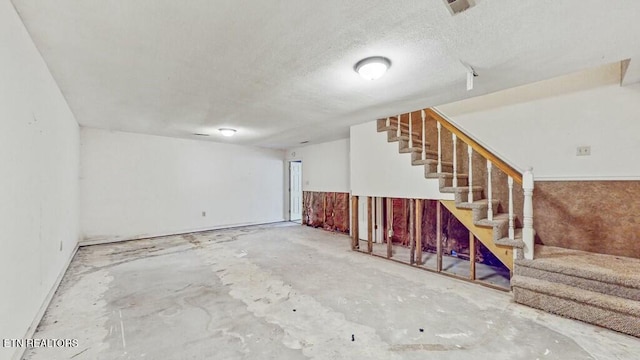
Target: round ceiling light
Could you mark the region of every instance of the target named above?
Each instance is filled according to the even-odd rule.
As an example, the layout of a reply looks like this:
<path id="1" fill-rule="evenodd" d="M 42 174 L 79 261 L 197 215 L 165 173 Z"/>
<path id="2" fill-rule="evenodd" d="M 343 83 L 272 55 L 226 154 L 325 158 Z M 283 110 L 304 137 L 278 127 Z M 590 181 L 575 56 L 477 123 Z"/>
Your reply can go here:
<path id="1" fill-rule="evenodd" d="M 383 76 L 391 64 L 390 60 L 387 58 L 379 56 L 374 56 L 376 57 L 371 57 L 360 60 L 359 62 L 355 64 L 354 70 L 359 74 L 365 79 L 370 80 L 374 80 L 378 79 Z"/>
<path id="2" fill-rule="evenodd" d="M 236 132 L 236 130 L 235 129 L 227 128 L 220 128 L 219 131 L 222 135 L 226 137 L 230 137 L 233 136 Z"/>

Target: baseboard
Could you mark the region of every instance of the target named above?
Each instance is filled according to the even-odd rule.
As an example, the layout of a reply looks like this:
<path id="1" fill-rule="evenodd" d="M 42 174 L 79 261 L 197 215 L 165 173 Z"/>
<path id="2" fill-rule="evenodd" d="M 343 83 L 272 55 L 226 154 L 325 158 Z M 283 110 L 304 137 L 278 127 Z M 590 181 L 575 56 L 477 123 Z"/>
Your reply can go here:
<path id="1" fill-rule="evenodd" d="M 65 263 L 54 284 L 47 295 L 23 338 L 24 339 L 29 339 L 33 337 L 37 328 L 40 323 L 56 292 L 69 267 L 79 248 L 79 244 L 76 244 L 70 256 Z M 27 349 L 26 347 L 18 347 L 11 358 L 13 360 L 19 360 L 23 357 L 24 353 Z"/>
<path id="2" fill-rule="evenodd" d="M 283 219 L 278 221 L 266 222 L 252 222 L 227 225 L 188 230 L 184 230 L 173 232 L 151 234 L 147 234 L 136 236 L 131 236 L 119 238 L 95 239 L 90 239 L 79 241 L 79 247 L 115 243 L 135 240 L 150 239 L 169 236 L 181 235 L 223 229 L 230 229 L 249 226 L 266 225 L 287 222 L 287 220 Z"/>

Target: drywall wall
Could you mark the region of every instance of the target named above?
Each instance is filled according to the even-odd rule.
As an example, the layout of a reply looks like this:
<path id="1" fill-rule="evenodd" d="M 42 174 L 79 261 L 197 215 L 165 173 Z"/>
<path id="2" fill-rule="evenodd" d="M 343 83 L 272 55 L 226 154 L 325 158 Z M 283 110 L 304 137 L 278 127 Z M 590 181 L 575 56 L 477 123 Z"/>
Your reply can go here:
<path id="1" fill-rule="evenodd" d="M 325 192 L 349 192 L 349 138 L 339 140 L 290 149 L 286 150 L 286 157 L 287 161 L 291 161 L 302 160 L 302 187 L 303 191 Z"/>
<path id="2" fill-rule="evenodd" d="M 241 225 L 283 221 L 283 151 L 201 141 L 83 128 L 81 132 L 81 227 L 83 235 L 83 243 L 123 240 Z"/>
<path id="3" fill-rule="evenodd" d="M 285 160 L 287 163 L 285 169 L 284 200 L 284 217 L 289 220 L 290 216 L 289 211 L 290 204 L 289 195 L 290 182 L 289 165 L 290 161 L 302 161 L 302 190 L 305 192 L 349 192 L 349 139 L 341 139 L 333 141 L 294 148 L 285 150 Z"/>
<path id="4" fill-rule="evenodd" d="M 78 193 L 79 131 L 77 123 L 65 100 L 10 2 L 6 0 L 0 0 L 0 101 L 0 243 L 2 247 L 0 257 L 0 339 L 29 338 L 78 244 Z M 0 347 L 0 359 L 18 358 L 24 349 Z"/>
<path id="5" fill-rule="evenodd" d="M 350 152 L 351 156 L 350 171 L 351 190 L 353 195 L 364 196 L 407 198 L 440 199 L 453 200 L 453 194 L 441 194 L 439 190 L 439 183 L 437 179 L 426 179 L 424 175 L 425 166 L 411 166 L 411 154 L 399 152 L 398 142 L 387 142 L 387 132 L 377 132 L 377 125 L 374 121 L 350 127 Z"/>
<path id="6" fill-rule="evenodd" d="M 507 90 L 437 107 L 450 119 L 488 148 L 518 168 L 523 169 L 532 166 L 537 179 L 558 180 L 640 180 L 640 167 L 635 165 L 632 159 L 640 152 L 640 142 L 637 137 L 640 132 L 640 84 L 620 87 L 620 62 L 606 66 Z M 591 156 L 576 156 L 577 146 L 591 146 Z"/>

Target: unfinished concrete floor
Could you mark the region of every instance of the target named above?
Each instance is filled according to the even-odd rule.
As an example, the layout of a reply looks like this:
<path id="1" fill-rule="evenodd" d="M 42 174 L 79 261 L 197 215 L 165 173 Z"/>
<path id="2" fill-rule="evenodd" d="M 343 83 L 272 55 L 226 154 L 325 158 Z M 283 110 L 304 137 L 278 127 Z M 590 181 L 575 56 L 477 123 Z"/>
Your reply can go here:
<path id="1" fill-rule="evenodd" d="M 349 250 L 349 237 L 293 224 L 284 223 L 86 247 L 79 249 L 34 338 L 78 338 L 79 346 L 75 348 L 40 348 L 28 350 L 25 359 L 397 359 L 637 359 L 640 352 L 639 339 L 514 304 L 510 294 Z"/>

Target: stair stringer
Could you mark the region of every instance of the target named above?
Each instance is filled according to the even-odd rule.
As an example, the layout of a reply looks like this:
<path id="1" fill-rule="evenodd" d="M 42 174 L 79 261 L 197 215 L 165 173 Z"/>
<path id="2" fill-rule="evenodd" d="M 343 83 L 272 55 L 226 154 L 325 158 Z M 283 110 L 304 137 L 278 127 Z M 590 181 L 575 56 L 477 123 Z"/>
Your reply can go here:
<path id="1" fill-rule="evenodd" d="M 514 230 L 514 238 L 510 239 L 508 235 L 508 214 L 496 214 L 495 212 L 492 220 L 487 219 L 488 201 L 483 196 L 482 187 L 472 186 L 470 190 L 467 184 L 468 176 L 464 174 L 457 174 L 457 187 L 452 186 L 453 173 L 443 172 L 454 168 L 451 163 L 442 162 L 442 172 L 437 172 L 438 155 L 437 151 L 429 150 L 430 144 L 426 143 L 425 149 L 421 148 L 422 140 L 414 141 L 413 147 L 408 146 L 408 135 L 404 135 L 409 127 L 404 123 L 400 124 L 403 131 L 401 136 L 397 136 L 397 118 L 393 117 L 388 127 L 385 119 L 378 119 L 377 124 L 377 132 L 387 132 L 387 142 L 398 142 L 398 153 L 411 153 L 411 166 L 425 166 L 425 179 L 438 179 L 440 194 L 454 194 L 454 201 L 447 202 L 451 207 L 450 212 L 460 221 L 506 266 L 513 272 L 514 259 L 523 259 L 524 242 L 522 238 L 522 230 L 518 228 Z M 473 199 L 478 199 L 471 203 L 467 202 L 469 190 L 473 191 Z M 499 200 L 492 201 L 493 209 L 499 209 Z M 505 249 L 509 249 L 510 259 L 505 258 Z M 416 136 L 421 136 L 416 132 L 412 132 Z M 414 146 L 420 143 L 420 147 Z"/>
<path id="2" fill-rule="evenodd" d="M 494 230 L 490 228 L 476 225 L 471 210 L 457 207 L 454 201 L 440 200 L 440 201 L 469 231 L 473 233 L 476 238 L 488 249 L 508 268 L 513 272 L 514 263 L 513 248 L 510 246 L 496 244 L 494 240 Z"/>

